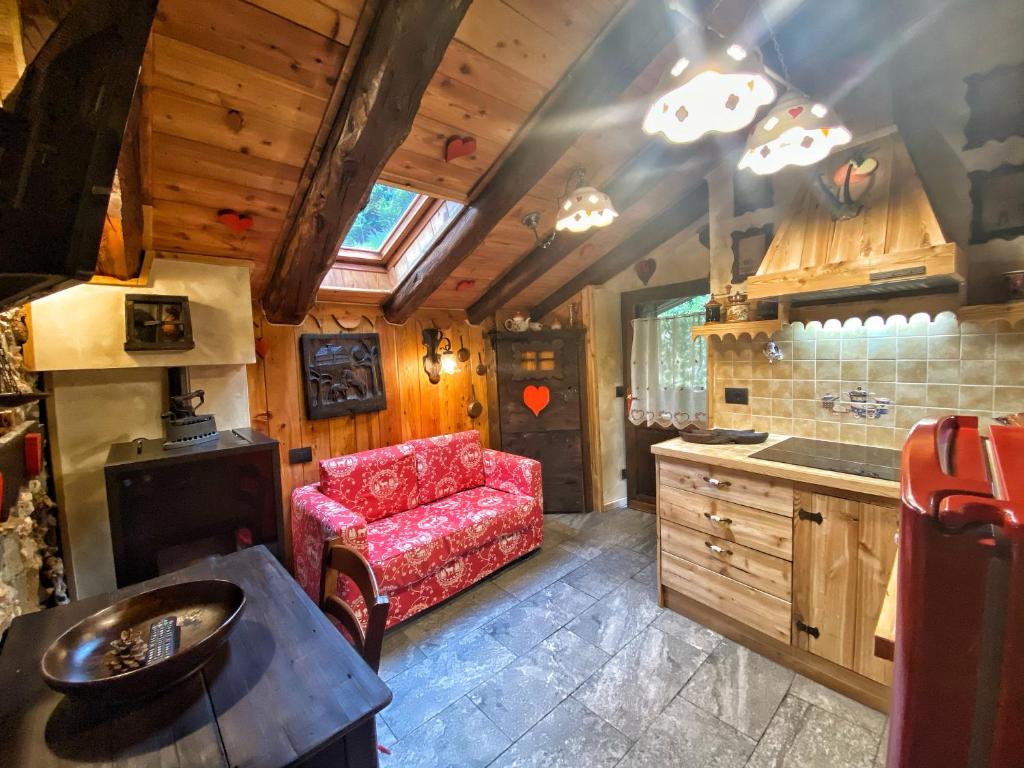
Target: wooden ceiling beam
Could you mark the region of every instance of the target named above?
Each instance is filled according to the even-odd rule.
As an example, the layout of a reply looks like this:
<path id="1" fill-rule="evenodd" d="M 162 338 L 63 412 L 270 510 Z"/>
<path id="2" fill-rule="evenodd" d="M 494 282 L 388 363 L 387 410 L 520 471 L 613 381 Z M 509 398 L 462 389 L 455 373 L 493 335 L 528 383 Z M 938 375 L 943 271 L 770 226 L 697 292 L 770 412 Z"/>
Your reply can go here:
<path id="1" fill-rule="evenodd" d="M 586 286 L 602 284 L 622 271 L 683 230 L 695 223 L 708 213 L 709 208 L 707 183 L 703 177 L 714 165 L 705 157 L 696 161 L 693 173 L 701 171 L 699 184 L 680 197 L 677 202 L 638 227 L 628 238 L 537 304 L 529 313 L 530 317 L 538 320 L 571 298 Z"/>
<path id="2" fill-rule="evenodd" d="M 263 311 L 272 323 L 300 324 L 315 301 L 320 284 L 336 258 L 340 242 L 367 201 L 374 184 L 387 161 L 409 133 L 423 93 L 472 0 L 390 0 L 381 4 L 337 113 L 329 116 L 333 123 L 326 145 L 297 213 L 280 245 L 271 279 L 262 300 Z"/>
<path id="3" fill-rule="evenodd" d="M 490 180 L 398 286 L 383 308 L 389 322 L 400 323 L 408 319 L 474 250 L 483 242 L 487 235 L 545 175 L 592 124 L 595 116 L 618 98 L 676 35 L 681 18 L 661 3 L 636 0 L 623 10 L 551 91 Z"/>

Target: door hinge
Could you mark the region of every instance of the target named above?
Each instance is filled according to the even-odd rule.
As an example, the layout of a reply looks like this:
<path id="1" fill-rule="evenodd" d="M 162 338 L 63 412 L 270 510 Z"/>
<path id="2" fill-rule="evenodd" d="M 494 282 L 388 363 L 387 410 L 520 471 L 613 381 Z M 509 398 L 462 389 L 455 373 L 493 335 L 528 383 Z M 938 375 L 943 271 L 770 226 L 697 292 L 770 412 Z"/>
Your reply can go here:
<path id="1" fill-rule="evenodd" d="M 818 628 L 813 626 L 808 625 L 797 619 L 796 624 L 797 631 L 803 632 L 816 639 L 820 637 L 820 632 Z"/>
<path id="2" fill-rule="evenodd" d="M 823 524 L 823 518 L 821 514 L 816 512 L 812 513 L 802 508 L 798 509 L 798 515 L 799 519 L 810 521 L 820 525 Z"/>
<path id="3" fill-rule="evenodd" d="M 621 472 L 621 479 L 626 480 L 627 478 L 627 469 L 622 467 Z"/>

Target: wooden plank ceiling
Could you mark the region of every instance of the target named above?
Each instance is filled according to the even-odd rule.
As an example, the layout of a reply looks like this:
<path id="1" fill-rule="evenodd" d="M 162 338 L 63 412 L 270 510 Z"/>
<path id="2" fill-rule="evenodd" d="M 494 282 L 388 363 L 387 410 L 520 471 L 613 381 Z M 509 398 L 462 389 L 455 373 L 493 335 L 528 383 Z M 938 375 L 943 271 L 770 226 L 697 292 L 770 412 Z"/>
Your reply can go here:
<path id="1" fill-rule="evenodd" d="M 143 75 L 142 155 L 145 202 L 153 206 L 153 246 L 158 249 L 247 259 L 253 263 L 254 292 L 261 292 L 270 273 L 275 246 L 347 53 L 364 0 L 161 0 Z M 468 200 L 544 97 L 622 5 L 624 0 L 474 0 L 428 87 L 407 140 L 392 156 L 381 177 L 383 181 L 462 201 Z M 476 293 L 465 294 L 446 284 L 433 301 L 464 307 L 509 262 L 529 249 L 532 237 L 512 214 L 493 234 L 479 260 L 486 264 Z M 546 213 L 545 228 L 574 157 L 569 157 L 523 201 L 523 212 L 536 208 Z M 442 157 L 448 136 L 473 136 L 478 143 L 475 154 L 446 164 Z M 226 208 L 250 214 L 254 224 L 242 234 L 235 234 L 217 221 L 217 211 Z M 588 137 L 601 143 L 601 156 L 618 157 L 619 131 Z"/>

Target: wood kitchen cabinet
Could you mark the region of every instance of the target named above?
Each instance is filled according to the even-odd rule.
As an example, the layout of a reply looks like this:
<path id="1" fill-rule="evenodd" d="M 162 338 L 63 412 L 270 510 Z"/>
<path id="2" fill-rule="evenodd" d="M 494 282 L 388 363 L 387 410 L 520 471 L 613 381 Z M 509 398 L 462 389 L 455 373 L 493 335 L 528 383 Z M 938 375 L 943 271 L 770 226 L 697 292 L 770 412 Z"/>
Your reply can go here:
<path id="1" fill-rule="evenodd" d="M 796 513 L 794 518 L 793 591 L 793 645 L 887 685 L 891 683 L 892 663 L 874 656 L 874 631 L 883 602 L 891 568 L 896 554 L 895 534 L 898 526 L 898 507 L 892 502 L 852 495 L 845 496 L 797 487 L 796 492 Z"/>

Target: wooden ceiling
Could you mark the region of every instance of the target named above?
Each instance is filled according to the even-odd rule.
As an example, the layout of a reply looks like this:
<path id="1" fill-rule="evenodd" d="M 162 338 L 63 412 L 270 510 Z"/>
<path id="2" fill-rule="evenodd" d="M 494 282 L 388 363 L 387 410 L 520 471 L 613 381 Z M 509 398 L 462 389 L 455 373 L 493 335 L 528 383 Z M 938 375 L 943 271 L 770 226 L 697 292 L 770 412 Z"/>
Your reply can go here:
<path id="1" fill-rule="evenodd" d="M 254 262 L 254 291 L 261 292 L 272 268 L 271 259 L 346 56 L 364 0 L 161 0 L 143 77 L 143 180 L 145 201 L 153 206 L 153 244 L 157 249 L 242 258 Z M 426 91 L 407 139 L 388 161 L 381 180 L 466 202 L 549 91 L 622 4 L 623 0 L 474 0 Z M 243 235 L 234 234 L 217 222 L 216 211 L 225 207 L 252 214 L 255 223 Z M 474 136 L 477 152 L 449 163 L 442 158 L 448 136 Z M 536 206 L 550 208 L 552 189 Z M 513 230 L 510 236 L 516 243 L 530 242 Z"/>

